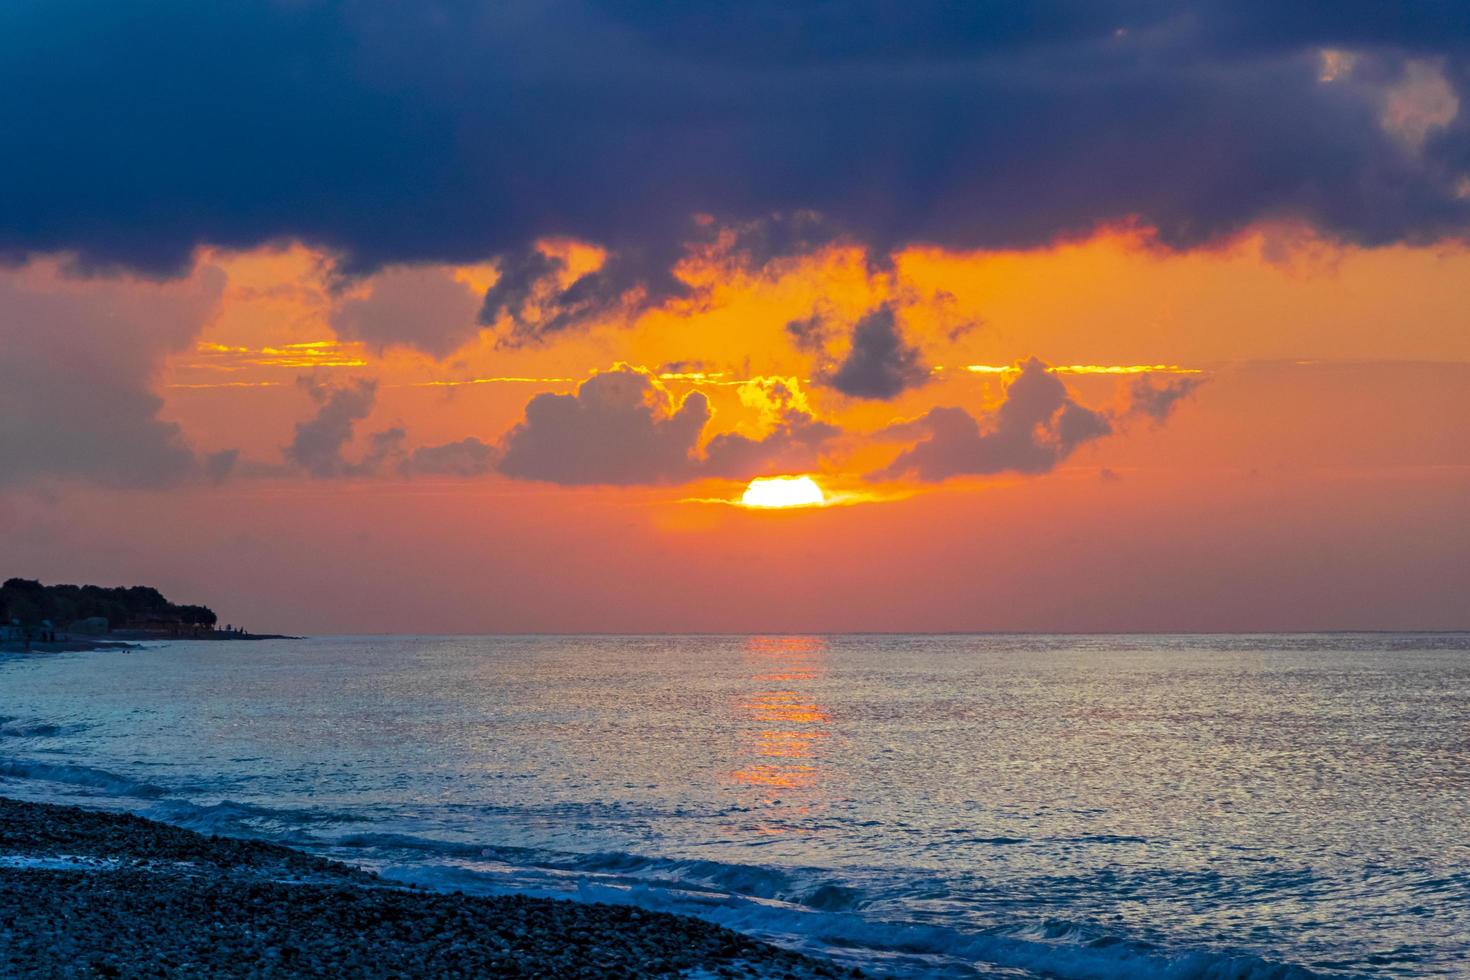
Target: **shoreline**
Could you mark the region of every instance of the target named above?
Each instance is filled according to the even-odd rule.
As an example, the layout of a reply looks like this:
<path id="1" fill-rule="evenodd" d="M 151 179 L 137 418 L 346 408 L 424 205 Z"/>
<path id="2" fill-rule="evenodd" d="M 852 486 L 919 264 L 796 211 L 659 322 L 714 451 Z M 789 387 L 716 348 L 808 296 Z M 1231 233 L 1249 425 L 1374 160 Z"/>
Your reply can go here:
<path id="1" fill-rule="evenodd" d="M 178 635 L 120 630 L 105 634 L 106 638 L 69 635 L 64 639 L 45 642 L 33 640 L 27 644 L 17 641 L 0 642 L 0 653 L 30 653 L 35 654 L 137 649 L 141 644 L 190 641 L 211 642 L 249 642 L 273 640 L 300 640 L 306 637 L 282 634 L 226 633 L 222 631 L 192 635 Z"/>
<path id="2" fill-rule="evenodd" d="M 299 640 L 307 637 L 295 635 L 245 632 L 240 630 L 206 630 L 195 633 L 177 633 L 143 630 L 117 629 L 104 634 L 115 642 L 125 642 L 131 644 L 142 642 L 187 641 L 216 642 L 248 642 L 270 640 Z"/>
<path id="3" fill-rule="evenodd" d="M 409 976 L 474 975 L 585 977 L 647 976 L 829 978 L 864 976 L 858 971 L 766 943 L 700 919 L 621 906 L 518 896 L 473 896 L 400 885 L 358 868 L 273 843 L 201 834 L 136 816 L 0 797 L 0 972 L 15 975 L 131 976 L 144 974 L 286 976 L 308 975 Z"/>
<path id="4" fill-rule="evenodd" d="M 72 652 L 85 652 L 101 650 L 120 650 L 137 648 L 137 642 L 122 640 L 104 640 L 69 638 L 50 642 L 33 641 L 26 643 L 11 641 L 0 644 L 0 653 L 38 654 Z"/>

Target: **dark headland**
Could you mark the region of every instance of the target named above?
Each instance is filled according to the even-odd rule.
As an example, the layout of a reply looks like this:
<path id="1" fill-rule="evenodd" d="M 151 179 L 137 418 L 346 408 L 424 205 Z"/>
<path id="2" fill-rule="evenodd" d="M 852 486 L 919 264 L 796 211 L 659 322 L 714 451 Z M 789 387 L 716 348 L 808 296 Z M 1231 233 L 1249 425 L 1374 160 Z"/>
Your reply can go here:
<path id="1" fill-rule="evenodd" d="M 862 975 L 692 918 L 617 906 L 515 896 L 482 897 L 399 886 L 365 871 L 270 843 L 208 836 L 136 817 L 0 798 L 0 974 L 11 976 L 103 976 L 622 977 L 655 976 L 827 978 Z"/>
<path id="2" fill-rule="evenodd" d="M 0 650 L 47 652 L 124 647 L 138 641 L 178 639 L 238 641 L 293 638 L 277 634 L 254 633 L 228 622 L 221 628 L 217 614 L 207 606 L 171 603 L 157 589 L 146 586 L 111 587 L 66 584 L 46 585 L 34 580 L 11 577 L 0 586 Z"/>

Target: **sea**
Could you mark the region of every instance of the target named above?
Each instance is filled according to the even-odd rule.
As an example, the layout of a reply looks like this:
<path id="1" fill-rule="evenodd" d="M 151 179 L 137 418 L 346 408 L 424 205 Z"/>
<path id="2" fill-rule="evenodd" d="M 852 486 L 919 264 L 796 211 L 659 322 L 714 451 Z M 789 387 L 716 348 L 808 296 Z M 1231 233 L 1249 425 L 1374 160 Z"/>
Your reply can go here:
<path id="1" fill-rule="evenodd" d="M 0 660 L 0 795 L 127 811 L 201 831 L 279 841 L 435 889 L 622 903 L 692 915 L 891 977 L 1248 978 L 1470 976 L 1470 634 L 938 635 L 352 636 L 254 642 L 172 642 L 85 653 L 12 655 Z"/>

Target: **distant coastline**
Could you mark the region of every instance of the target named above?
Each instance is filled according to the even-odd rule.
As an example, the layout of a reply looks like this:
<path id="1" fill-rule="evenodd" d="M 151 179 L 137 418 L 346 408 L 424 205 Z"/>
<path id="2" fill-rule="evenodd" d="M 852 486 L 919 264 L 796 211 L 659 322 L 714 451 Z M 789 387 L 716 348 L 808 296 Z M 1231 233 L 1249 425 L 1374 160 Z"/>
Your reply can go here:
<path id="1" fill-rule="evenodd" d="M 36 580 L 10 578 L 0 585 L 0 652 L 66 652 L 130 647 L 139 642 L 182 639 L 220 641 L 295 639 L 284 634 L 255 633 L 229 622 L 221 629 L 217 614 L 207 606 L 172 603 L 156 589 L 148 586 L 114 587 L 61 584 L 47 586 Z"/>

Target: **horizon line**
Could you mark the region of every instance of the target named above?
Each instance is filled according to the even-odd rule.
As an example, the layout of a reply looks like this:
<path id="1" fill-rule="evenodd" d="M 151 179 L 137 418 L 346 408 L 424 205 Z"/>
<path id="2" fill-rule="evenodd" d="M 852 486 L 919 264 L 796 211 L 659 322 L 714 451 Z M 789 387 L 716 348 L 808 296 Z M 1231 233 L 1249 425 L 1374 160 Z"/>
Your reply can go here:
<path id="1" fill-rule="evenodd" d="M 1458 627 L 1292 629 L 1190 630 L 822 630 L 643 630 L 625 631 L 609 630 L 563 631 L 542 630 L 463 632 L 390 631 L 361 633 L 308 631 L 309 635 L 288 638 L 299 639 L 334 637 L 619 637 L 690 636 L 720 637 L 788 635 L 819 636 L 1181 636 L 1292 636 L 1325 635 L 1454 635 L 1470 634 L 1470 626 Z"/>

